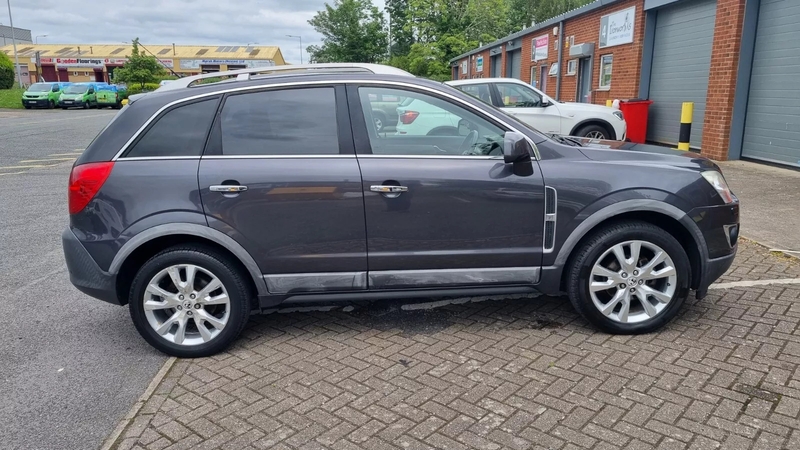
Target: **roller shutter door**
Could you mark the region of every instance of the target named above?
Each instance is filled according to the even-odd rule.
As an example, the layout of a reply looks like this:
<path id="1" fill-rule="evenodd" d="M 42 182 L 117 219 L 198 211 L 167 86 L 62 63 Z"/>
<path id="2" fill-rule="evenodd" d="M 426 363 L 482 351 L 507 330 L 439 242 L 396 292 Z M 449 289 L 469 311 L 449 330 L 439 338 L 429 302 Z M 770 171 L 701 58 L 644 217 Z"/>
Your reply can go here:
<path id="1" fill-rule="evenodd" d="M 491 77 L 501 77 L 502 75 L 501 67 L 502 61 L 502 55 L 494 55 L 490 57 L 491 62 L 490 67 Z"/>
<path id="2" fill-rule="evenodd" d="M 518 49 L 508 53 L 507 56 L 508 63 L 507 66 L 506 77 L 521 79 L 521 50 Z"/>
<path id="3" fill-rule="evenodd" d="M 690 0 L 676 3 L 658 10 L 657 15 L 649 98 L 654 101 L 650 108 L 647 139 L 657 142 L 675 145 L 678 141 L 682 103 L 689 101 L 694 102 L 693 123 L 690 144 L 692 148 L 700 148 L 702 140 L 702 133 L 715 22 L 716 8 L 716 0 Z"/>
<path id="4" fill-rule="evenodd" d="M 800 0 L 761 0 L 752 68 L 742 150 L 742 156 L 796 166 L 800 166 L 800 27 Z"/>

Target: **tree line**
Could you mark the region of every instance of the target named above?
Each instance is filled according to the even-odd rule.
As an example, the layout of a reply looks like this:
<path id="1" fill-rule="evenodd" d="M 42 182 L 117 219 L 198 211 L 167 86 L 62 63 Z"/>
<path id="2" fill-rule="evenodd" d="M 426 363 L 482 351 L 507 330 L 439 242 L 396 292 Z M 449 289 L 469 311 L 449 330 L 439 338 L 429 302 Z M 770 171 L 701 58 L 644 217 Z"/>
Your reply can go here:
<path id="1" fill-rule="evenodd" d="M 451 73 L 449 63 L 451 59 L 472 49 L 591 2 L 591 0 L 386 0 L 383 12 L 369 0 L 335 0 L 333 5 L 327 3 L 309 22 L 323 37 L 321 45 L 313 45 L 306 48 L 312 62 L 345 62 L 384 63 L 406 70 L 415 75 L 441 81 L 449 79 Z"/>

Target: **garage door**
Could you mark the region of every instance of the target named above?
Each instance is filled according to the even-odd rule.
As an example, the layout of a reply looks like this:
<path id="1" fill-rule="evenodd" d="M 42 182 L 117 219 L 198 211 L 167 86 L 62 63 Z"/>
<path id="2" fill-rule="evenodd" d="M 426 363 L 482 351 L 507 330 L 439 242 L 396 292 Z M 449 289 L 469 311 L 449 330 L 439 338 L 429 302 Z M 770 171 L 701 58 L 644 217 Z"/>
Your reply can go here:
<path id="1" fill-rule="evenodd" d="M 514 78 L 521 79 L 521 50 L 515 50 L 507 54 L 507 64 L 506 77 L 510 77 Z"/>
<path id="2" fill-rule="evenodd" d="M 649 140 L 674 145 L 678 142 L 682 102 L 694 102 L 693 124 L 690 145 L 694 148 L 701 148 L 702 132 L 715 22 L 716 0 L 686 0 L 658 10 L 657 14 L 649 97 L 655 103 L 651 104 L 647 136 Z"/>
<path id="3" fill-rule="evenodd" d="M 502 69 L 501 65 L 502 63 L 502 55 L 494 55 L 489 59 L 491 60 L 490 69 L 491 73 L 491 77 L 501 77 Z"/>
<path id="4" fill-rule="evenodd" d="M 800 86 L 798 82 L 800 78 L 800 26 L 800 2 L 787 0 L 761 0 L 750 86 L 742 150 L 743 156 L 791 165 L 800 166 Z"/>

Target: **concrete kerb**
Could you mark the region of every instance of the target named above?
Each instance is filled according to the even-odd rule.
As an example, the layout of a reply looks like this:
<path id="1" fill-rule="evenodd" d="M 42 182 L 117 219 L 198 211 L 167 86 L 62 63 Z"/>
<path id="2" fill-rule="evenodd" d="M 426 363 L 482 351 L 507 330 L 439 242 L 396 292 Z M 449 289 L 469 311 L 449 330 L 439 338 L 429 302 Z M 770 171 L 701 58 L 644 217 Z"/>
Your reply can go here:
<path id="1" fill-rule="evenodd" d="M 153 394 L 160 383 L 172 368 L 178 358 L 170 356 L 152 380 L 144 392 L 122 420 L 118 424 L 100 448 L 100 450 L 110 450 L 116 447 L 119 439 L 135 417 L 139 411 L 147 402 Z"/>

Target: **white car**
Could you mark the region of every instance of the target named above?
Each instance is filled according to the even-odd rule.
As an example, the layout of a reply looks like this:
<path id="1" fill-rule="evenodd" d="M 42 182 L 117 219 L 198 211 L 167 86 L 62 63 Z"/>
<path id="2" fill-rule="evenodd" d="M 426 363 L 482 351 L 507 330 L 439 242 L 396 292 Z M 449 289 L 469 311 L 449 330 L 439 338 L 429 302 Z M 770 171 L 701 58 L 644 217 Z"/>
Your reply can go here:
<path id="1" fill-rule="evenodd" d="M 423 100 L 412 97 L 407 97 L 397 106 L 397 115 L 396 134 L 401 135 L 423 136 L 428 135 L 451 136 L 455 136 L 459 134 L 458 129 L 460 118 L 446 110 Z"/>
<path id="2" fill-rule="evenodd" d="M 585 103 L 558 102 L 521 80 L 510 78 L 486 78 L 482 79 L 456 80 L 445 83 L 499 108 L 542 133 L 584 137 L 596 139 L 625 140 L 627 128 L 622 112 L 615 108 Z"/>

